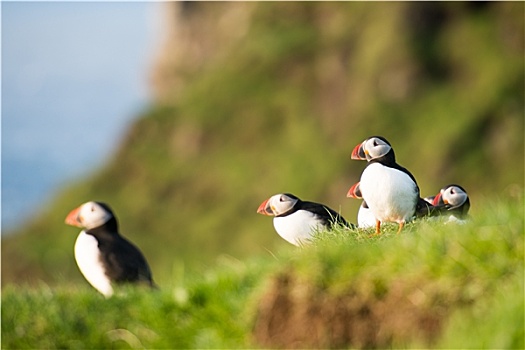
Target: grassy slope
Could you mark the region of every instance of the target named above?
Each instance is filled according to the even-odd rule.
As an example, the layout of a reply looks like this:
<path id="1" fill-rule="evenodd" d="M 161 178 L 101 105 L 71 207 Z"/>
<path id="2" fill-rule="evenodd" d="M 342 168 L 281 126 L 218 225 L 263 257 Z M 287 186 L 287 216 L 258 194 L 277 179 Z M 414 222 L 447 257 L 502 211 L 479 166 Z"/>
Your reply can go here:
<path id="1" fill-rule="evenodd" d="M 435 348 L 480 347 L 523 348 L 523 121 L 523 3 L 499 3 L 476 8 L 464 4 L 434 3 L 427 11 L 419 3 L 258 3 L 245 40 L 188 79 L 174 106 L 153 106 L 131 127 L 121 147 L 108 164 L 92 176 L 68 187 L 23 229 L 2 242 L 2 347 L 12 348 L 182 347 L 186 348 L 267 346 L 283 344 L 377 346 L 426 347 L 433 331 L 418 327 L 417 320 L 426 320 L 446 331 L 432 343 Z M 321 235 L 315 247 L 297 251 L 277 237 L 268 218 L 254 214 L 259 203 L 274 193 L 285 191 L 332 206 L 353 222 L 359 203 L 345 198 L 348 187 L 357 181 L 365 164 L 347 159 L 352 147 L 370 134 L 384 134 L 394 145 L 399 162 L 414 172 L 424 195 L 434 194 L 442 186 L 453 181 L 464 185 L 471 195 L 473 224 L 458 227 L 424 222 L 409 226 L 404 235 L 387 234 L 374 240 L 351 232 Z M 123 233 L 142 248 L 162 289 L 156 293 L 133 290 L 106 301 L 86 284 L 74 263 L 72 249 L 78 231 L 63 224 L 64 215 L 75 206 L 91 198 L 110 202 L 120 220 Z M 322 328 L 350 315 L 354 306 L 367 311 L 356 324 L 367 332 L 356 333 L 350 328 L 331 333 Z M 308 310 L 333 317 L 311 325 L 315 331 L 305 333 L 295 318 Z M 280 324 L 291 324 L 289 335 L 275 334 L 275 344 L 268 342 L 272 314 L 280 316 Z M 267 313 L 268 308 L 278 303 L 277 295 L 293 303 L 290 313 Z M 275 292 L 283 276 L 291 283 L 282 295 Z M 342 313 L 332 314 L 336 300 L 346 300 Z M 377 323 L 386 310 L 393 316 Z M 444 21 L 431 21 L 434 13 Z M 15 283 L 37 285 L 33 289 Z"/>
<path id="2" fill-rule="evenodd" d="M 282 243 L 272 230 L 270 219 L 254 214 L 260 202 L 278 192 L 291 192 L 306 200 L 326 203 L 354 222 L 359 202 L 344 198 L 348 187 L 358 180 L 365 163 L 349 161 L 350 150 L 370 134 L 382 134 L 393 143 L 399 161 L 417 177 L 423 196 L 434 194 L 447 183 L 461 183 L 471 195 L 474 214 L 483 198 L 491 193 L 510 195 L 523 190 L 523 17 L 523 3 L 499 3 L 477 8 L 466 4 L 368 3 L 257 3 L 245 38 L 188 77 L 182 91 L 174 90 L 176 104 L 150 107 L 131 128 L 119 149 L 109 163 L 92 176 L 68 187 L 17 233 L 2 241 L 2 282 L 34 283 L 38 279 L 52 284 L 83 280 L 73 262 L 72 249 L 78 230 L 62 224 L 67 212 L 84 201 L 95 199 L 109 202 L 119 217 L 123 233 L 142 248 L 160 285 L 170 282 L 179 264 L 198 269 L 213 266 L 217 255 L 228 254 L 240 259 L 262 254 Z M 215 4 L 203 4 L 194 11 L 216 11 Z"/>
<path id="3" fill-rule="evenodd" d="M 216 267 L 199 274 L 186 275 L 181 266 L 170 284 L 155 292 L 125 288 L 121 294 L 106 300 L 87 285 L 52 288 L 42 285 L 34 290 L 10 286 L 4 289 L 2 296 L 2 348 L 98 348 L 118 347 L 175 348 L 231 348 L 261 346 L 370 347 L 497 348 L 520 348 L 524 347 L 523 288 L 524 236 L 523 199 L 495 198 L 484 203 L 479 213 L 469 224 L 461 226 L 425 221 L 410 224 L 400 237 L 395 234 L 395 227 L 391 227 L 380 237 L 370 237 L 363 232 L 341 231 L 321 233 L 313 246 L 299 250 L 283 244 L 283 249 L 243 262 L 227 256 L 217 260 Z M 370 308 L 369 316 L 381 311 L 372 305 L 384 305 L 383 315 L 402 313 L 401 324 L 391 321 L 397 317 L 385 317 L 379 320 L 362 318 L 369 331 L 354 334 L 349 338 L 337 338 L 333 332 L 341 327 L 339 318 L 326 316 L 332 301 L 347 300 L 347 304 Z M 281 315 L 285 324 L 294 313 L 309 305 L 321 308 L 309 317 L 326 317 L 320 322 L 307 318 L 308 328 L 300 323 L 286 325 L 287 333 L 294 336 L 293 344 L 277 330 L 271 343 L 260 330 L 273 331 L 266 311 L 274 306 L 272 313 Z M 291 303 L 286 309 L 271 302 L 277 300 L 274 287 L 284 273 L 290 281 L 288 288 Z M 429 337 L 416 315 L 437 316 L 439 326 Z M 370 334 L 366 341 L 360 334 Z M 403 293 L 399 293 L 400 280 L 402 284 Z M 310 334 L 325 335 L 312 338 Z"/>

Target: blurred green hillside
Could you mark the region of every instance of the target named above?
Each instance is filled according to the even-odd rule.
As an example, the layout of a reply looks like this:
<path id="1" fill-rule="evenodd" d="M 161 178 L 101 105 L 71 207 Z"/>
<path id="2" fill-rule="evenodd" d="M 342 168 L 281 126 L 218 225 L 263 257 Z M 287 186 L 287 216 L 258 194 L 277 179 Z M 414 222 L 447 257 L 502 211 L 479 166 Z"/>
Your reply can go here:
<path id="1" fill-rule="evenodd" d="M 168 41 L 156 57 L 151 81 L 156 100 L 130 128 L 119 149 L 102 170 L 65 188 L 34 221 L 2 241 L 2 283 L 83 281 L 73 260 L 73 246 L 78 230 L 63 224 L 67 212 L 87 200 L 104 200 L 112 206 L 121 222 L 121 231 L 143 250 L 160 285 L 173 279 L 181 269 L 205 268 L 214 265 L 218 255 L 230 255 L 240 259 L 253 255 L 272 254 L 272 250 L 287 244 L 274 232 L 271 219 L 255 214 L 259 203 L 275 193 L 290 192 L 304 199 L 326 203 L 354 223 L 359 202 L 346 198 L 347 189 L 358 180 L 365 163 L 350 160 L 351 149 L 369 135 L 383 135 L 394 145 L 398 162 L 409 169 L 417 179 L 423 196 L 433 195 L 445 184 L 457 183 L 466 188 L 471 197 L 473 216 L 479 203 L 499 198 L 519 197 L 523 192 L 524 168 L 524 2 L 473 3 L 263 2 L 235 3 L 178 2 L 168 4 Z"/>

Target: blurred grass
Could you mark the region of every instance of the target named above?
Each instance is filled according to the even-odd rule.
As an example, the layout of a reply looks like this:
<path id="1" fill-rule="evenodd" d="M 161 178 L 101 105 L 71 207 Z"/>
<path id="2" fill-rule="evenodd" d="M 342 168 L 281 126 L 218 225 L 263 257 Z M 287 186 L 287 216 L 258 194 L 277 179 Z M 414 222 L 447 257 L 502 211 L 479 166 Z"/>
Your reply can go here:
<path id="1" fill-rule="evenodd" d="M 222 270 L 210 271 L 196 281 L 177 281 L 176 285 L 157 292 L 151 292 L 129 288 L 122 288 L 116 296 L 106 300 L 86 285 L 82 288 L 71 286 L 63 286 L 53 289 L 45 285 L 32 289 L 17 288 L 13 286 L 5 288 L 2 295 L 2 348 L 76 348 L 80 349 L 93 348 L 243 348 L 247 342 L 248 325 L 242 314 L 242 303 L 254 282 L 253 277 L 248 273 L 239 274 L 222 266 Z"/>
<path id="2" fill-rule="evenodd" d="M 241 259 L 265 253 L 283 245 L 269 219 L 255 213 L 260 202 L 278 192 L 291 192 L 305 200 L 320 201 L 339 211 L 350 221 L 355 223 L 359 202 L 345 198 L 348 187 L 357 181 L 365 164 L 348 160 L 351 149 L 369 135 L 381 134 L 393 143 L 399 163 L 411 170 L 417 179 L 423 196 L 434 194 L 447 183 L 460 183 L 470 194 L 473 214 L 477 214 L 480 204 L 495 193 L 514 199 L 523 193 L 524 165 L 523 3 L 456 4 L 452 3 L 257 3 L 243 4 L 251 9 L 246 33 L 236 42 L 218 55 L 206 51 L 198 69 L 184 70 L 197 60 L 188 52 L 164 72 L 166 80 L 175 75 L 184 87 L 172 86 L 165 101 L 156 101 L 129 129 L 120 147 L 102 169 L 69 185 L 19 229 L 2 238 L 2 284 L 44 282 L 52 286 L 66 280 L 84 284 L 73 259 L 73 244 L 78 231 L 62 223 L 69 210 L 88 200 L 108 201 L 119 218 L 122 233 L 138 245 L 150 262 L 155 278 L 160 285 L 169 285 L 174 271 L 182 262 L 188 271 L 199 271 L 214 266 L 217 257 L 225 254 Z M 230 4 L 198 3 L 192 13 L 193 22 L 183 22 L 195 45 L 205 42 L 199 21 L 219 20 Z M 236 18 L 228 17 L 235 28 Z"/>
<path id="3" fill-rule="evenodd" d="M 524 315 L 524 285 L 523 274 L 516 273 L 511 280 L 496 287 L 494 294 L 486 298 L 474 307 L 456 311 L 452 316 L 446 332 L 443 337 L 438 343 L 437 348 L 490 349 L 520 349 L 525 346 Z"/>
<path id="4" fill-rule="evenodd" d="M 260 343 L 255 330 L 264 320 L 264 305 L 274 292 L 271 284 L 284 273 L 290 276 L 290 309 L 274 308 L 272 313 L 291 314 L 303 303 L 315 305 L 321 299 L 326 307 L 333 300 L 347 300 L 349 304 L 363 302 L 373 310 L 391 297 L 400 297 L 399 302 L 389 306 L 386 311 L 390 316 L 377 325 L 377 342 L 366 347 L 445 348 L 524 348 L 523 298 L 524 246 L 523 197 L 515 201 L 504 197 L 493 197 L 483 203 L 467 225 L 445 224 L 439 221 L 425 220 L 412 223 L 398 236 L 395 225 L 387 226 L 383 236 L 370 236 L 371 231 L 338 229 L 334 232 L 321 232 L 313 245 L 300 249 L 287 245 L 243 261 L 227 256 L 218 257 L 213 267 L 197 273 L 188 271 L 183 263 L 175 265 L 170 281 L 156 291 L 123 287 L 114 298 L 106 299 L 85 283 L 79 285 L 65 281 L 56 288 L 42 283 L 32 288 L 12 284 L 3 288 L 2 296 L 2 348 L 241 348 L 268 347 L 266 343 Z M 420 313 L 431 313 L 440 319 L 441 325 L 430 340 L 423 336 L 418 324 L 407 323 L 409 332 L 397 330 L 388 319 L 399 317 L 401 324 L 411 319 L 399 309 L 405 300 L 410 300 L 410 310 Z M 308 334 L 319 333 L 319 327 L 338 329 L 337 319 L 328 318 L 319 323 L 311 320 L 310 328 L 287 326 L 287 332 L 302 335 L 294 346 L 316 347 L 320 344 L 309 342 Z M 345 343 L 343 347 L 362 347 L 357 337 Z M 381 340 L 381 335 L 390 331 L 393 335 L 387 341 Z M 340 347 L 340 343 L 322 343 L 323 347 Z M 398 296 L 400 282 L 405 293 Z"/>
<path id="5" fill-rule="evenodd" d="M 524 51 L 524 3 L 243 3 L 249 13 L 246 32 L 235 42 L 217 46 L 220 53 L 203 51 L 204 60 L 186 52 L 162 73 L 168 87 L 167 98 L 159 99 L 130 127 L 120 147 L 106 165 L 88 177 L 69 185 L 18 231 L 2 238 L 2 348 L 203 348 L 306 347 L 525 348 L 523 319 Z M 351 149 L 369 135 L 384 135 L 394 146 L 399 163 L 411 170 L 417 179 L 423 196 L 433 195 L 447 183 L 460 183 L 471 196 L 471 223 L 459 226 L 426 220 L 408 224 L 401 235 L 395 235 L 396 225 L 386 225 L 384 235 L 370 238 L 370 231 L 346 230 L 319 233 L 314 246 L 299 250 L 285 242 L 274 232 L 271 219 L 255 214 L 260 202 L 278 192 L 291 192 L 303 199 L 325 203 L 354 223 L 360 202 L 345 198 L 348 188 L 358 180 L 365 163 L 349 160 Z M 74 263 L 73 246 L 78 230 L 62 223 L 69 210 L 88 200 L 107 201 L 117 214 L 122 232 L 142 249 L 162 290 L 153 293 L 129 288 L 107 301 L 85 282 Z M 380 324 L 376 339 L 312 339 L 307 336 L 336 332 L 306 332 L 290 317 L 301 310 L 332 305 L 340 300 L 389 314 Z M 221 17 L 233 3 L 192 3 L 191 21 L 181 22 L 195 46 L 207 40 L 199 35 L 225 30 L 219 19 L 228 18 L 230 28 L 243 27 L 234 16 Z M 290 323 L 289 333 L 298 337 L 292 345 L 276 335 L 269 345 L 257 331 L 268 321 L 264 306 L 278 296 L 273 288 L 284 274 L 292 282 L 284 295 L 297 309 L 274 308 L 281 318 L 278 327 Z M 307 329 L 333 329 L 335 320 L 320 315 Z M 411 311 L 436 320 L 435 329 L 423 330 Z M 375 328 L 365 328 L 363 333 L 373 337 Z M 184 87 L 169 83 L 174 76 Z"/>

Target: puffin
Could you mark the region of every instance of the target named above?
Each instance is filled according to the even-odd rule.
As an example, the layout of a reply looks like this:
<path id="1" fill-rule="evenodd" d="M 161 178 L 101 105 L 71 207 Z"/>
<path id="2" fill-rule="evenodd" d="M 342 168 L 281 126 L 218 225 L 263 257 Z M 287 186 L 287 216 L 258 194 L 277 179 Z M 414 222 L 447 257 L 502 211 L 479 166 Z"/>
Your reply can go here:
<path id="1" fill-rule="evenodd" d="M 375 218 L 367 204 L 366 201 L 363 200 L 359 208 L 357 216 L 358 228 L 367 228 L 374 227 L 376 223 Z M 362 199 L 362 196 L 358 182 L 351 187 L 347 193 L 347 197 L 351 198 Z"/>
<path id="2" fill-rule="evenodd" d="M 262 202 L 258 208 L 257 213 L 269 216 L 274 216 L 273 222 L 276 232 L 284 239 L 288 242 L 296 246 L 301 246 L 308 243 L 316 232 L 322 229 L 328 229 L 335 225 L 340 225 L 349 228 L 354 228 L 354 225 L 350 224 L 337 212 L 325 205 L 313 202 L 303 201 L 293 194 L 287 193 L 283 193 L 274 195 Z"/>
<path id="3" fill-rule="evenodd" d="M 432 198 L 432 205 L 436 207 L 442 207 L 445 209 L 441 211 L 441 215 L 448 215 L 448 220 L 446 221 L 452 222 L 465 223 L 468 216 L 468 212 L 470 208 L 470 202 L 469 197 L 465 189 L 459 185 L 455 184 L 451 184 L 442 188 L 438 194 Z"/>
<path id="4" fill-rule="evenodd" d="M 125 283 L 139 283 L 147 285 L 153 288 L 157 288 L 152 278 L 151 270 L 142 252 L 132 243 L 122 236 L 119 232 L 117 219 L 113 212 L 107 204 L 101 202 L 89 201 L 72 210 L 65 219 L 66 224 L 82 228 L 76 240 L 74 248 L 75 259 L 80 271 L 89 283 L 98 291 L 106 297 L 110 297 L 114 292 L 113 285 Z"/>
<path id="5" fill-rule="evenodd" d="M 442 215 L 444 210 L 446 210 L 445 206 L 439 204 L 433 205 L 434 196 L 431 197 L 419 198 L 416 205 L 415 218 L 430 217 L 434 217 Z M 375 218 L 372 213 L 365 200 L 363 200 L 358 211 L 357 219 L 359 228 L 367 228 L 374 227 L 376 223 Z M 359 182 L 351 187 L 346 196 L 350 198 L 362 199 L 362 195 L 359 186 Z"/>
<path id="6" fill-rule="evenodd" d="M 383 137 L 379 136 L 373 136 L 366 139 L 361 143 L 354 147 L 350 158 L 360 160 L 367 160 L 368 164 L 361 176 L 359 186 L 363 198 L 375 218 L 376 228 L 376 234 L 380 234 L 381 222 L 397 222 L 399 226 L 397 233 L 400 233 L 406 222 L 410 221 L 415 216 L 417 205 L 421 201 L 419 188 L 414 177 L 408 170 L 397 163 L 392 145 Z"/>

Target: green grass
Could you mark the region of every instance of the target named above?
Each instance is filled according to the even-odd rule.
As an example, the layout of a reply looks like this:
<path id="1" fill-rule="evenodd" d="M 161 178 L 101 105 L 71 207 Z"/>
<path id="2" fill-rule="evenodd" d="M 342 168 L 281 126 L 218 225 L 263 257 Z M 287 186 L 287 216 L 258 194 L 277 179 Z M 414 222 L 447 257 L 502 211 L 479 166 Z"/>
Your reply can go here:
<path id="1" fill-rule="evenodd" d="M 245 263 L 225 258 L 216 270 L 206 272 L 201 276 L 185 278 L 157 291 L 138 288 L 124 287 L 113 297 L 106 299 L 86 284 L 79 286 L 63 286 L 53 289 L 43 285 L 36 288 L 28 289 L 11 286 L 4 289 L 2 308 L 2 348 L 192 348 L 235 348 L 248 346 L 249 316 L 243 309 L 245 302 L 256 284 L 260 269 L 256 266 L 249 267 Z"/>
<path id="2" fill-rule="evenodd" d="M 187 273 L 181 263 L 174 269 L 172 283 L 152 292 L 144 289 L 124 288 L 112 298 L 106 299 L 85 283 L 52 288 L 44 284 L 34 288 L 11 285 L 4 287 L 2 295 L 2 348 L 216 348 L 299 347 L 524 348 L 523 255 L 523 199 L 486 201 L 467 225 L 445 224 L 439 221 L 423 220 L 410 224 L 397 236 L 395 225 L 386 225 L 382 236 L 370 236 L 371 231 L 337 229 L 332 232 L 321 232 L 312 245 L 297 250 L 283 241 L 282 249 L 241 261 L 227 256 L 218 259 L 214 267 L 199 273 Z M 352 333 L 351 328 L 337 336 L 332 330 L 355 310 L 369 310 L 370 317 L 352 321 L 351 325 L 362 325 L 379 332 Z M 270 341 L 261 334 L 273 329 L 276 319 L 279 327 L 286 327 L 286 334 L 276 334 Z M 432 320 L 437 327 L 429 331 L 421 320 Z M 294 318 L 300 314 L 310 327 L 306 329 Z M 284 275 L 287 280 L 286 288 L 279 284 Z M 282 306 L 283 297 L 289 302 L 287 309 Z M 302 310 L 310 310 L 310 314 L 301 314 Z M 379 321 L 374 315 L 384 316 Z M 293 337 L 294 343 L 286 343 Z"/>
<path id="3" fill-rule="evenodd" d="M 442 2 L 423 7 L 417 3 L 339 3 L 261 2 L 242 6 L 253 6 L 246 34 L 231 46 L 219 41 L 195 70 L 195 57 L 189 52 L 164 70 L 168 96 L 163 104 L 155 103 L 130 127 L 119 149 L 102 169 L 66 187 L 22 228 L 2 238 L 2 345 L 6 348 L 76 348 L 137 347 L 155 348 L 310 347 L 523 348 L 523 137 L 523 2 L 497 2 L 482 7 Z M 397 236 L 395 226 L 386 226 L 383 236 L 369 237 L 370 231 L 321 232 L 313 246 L 297 249 L 278 238 L 269 219 L 255 213 L 258 204 L 277 192 L 291 192 L 304 199 L 328 204 L 354 223 L 359 202 L 345 198 L 348 187 L 357 181 L 366 163 L 349 160 L 351 149 L 368 135 L 384 135 L 394 146 L 399 163 L 412 171 L 424 196 L 433 195 L 448 182 L 464 185 L 472 199 L 472 224 L 458 226 L 423 220 L 409 225 Z M 111 205 L 119 218 L 122 233 L 142 249 L 162 290 L 153 293 L 131 289 L 107 301 L 85 282 L 74 263 L 73 247 L 78 231 L 62 222 L 70 210 L 87 200 L 102 200 Z M 185 28 L 192 43 L 209 42 L 208 33 L 229 34 L 239 23 L 216 3 L 193 6 L 191 23 Z M 229 26 L 213 25 L 212 18 L 226 18 Z"/>

